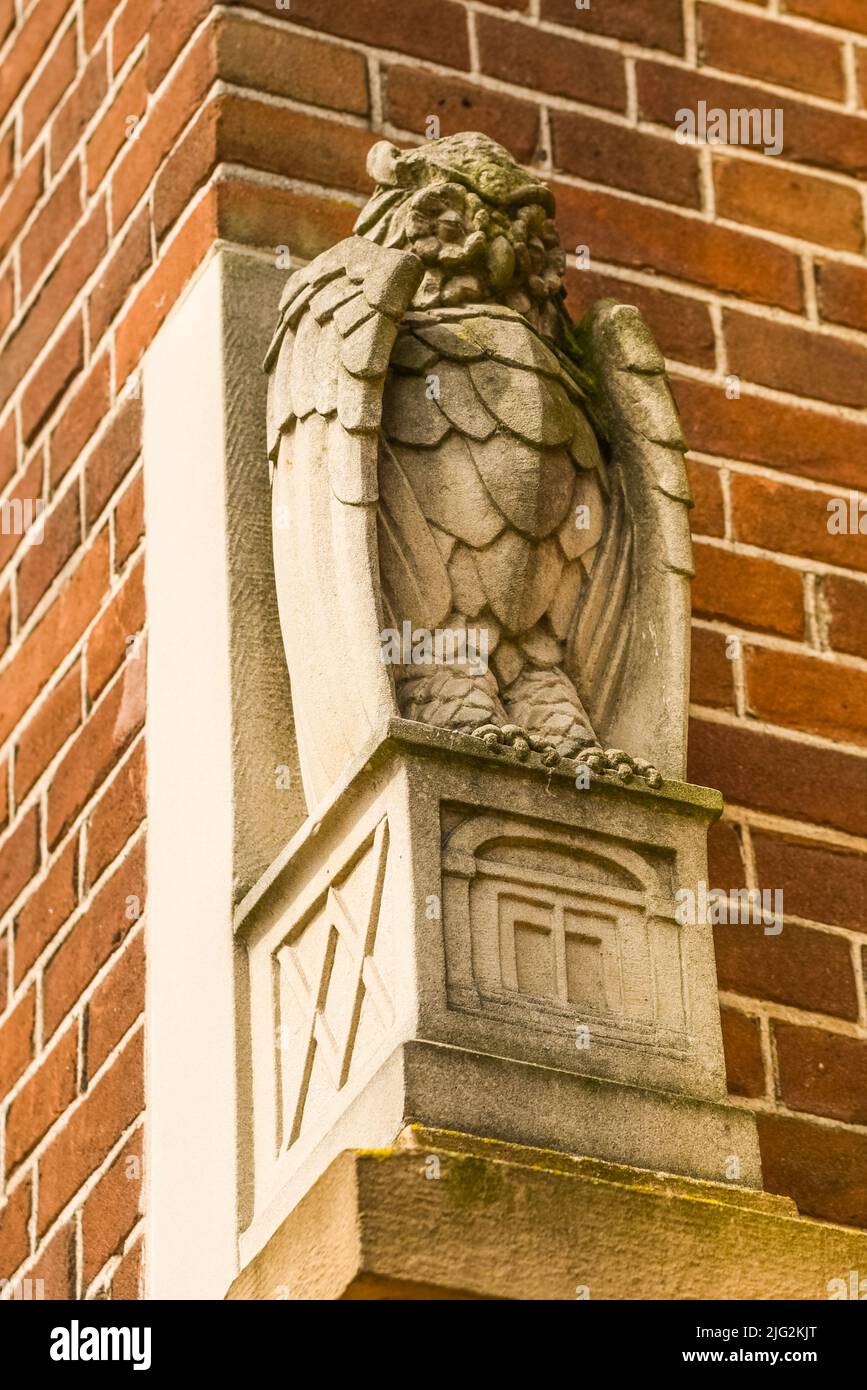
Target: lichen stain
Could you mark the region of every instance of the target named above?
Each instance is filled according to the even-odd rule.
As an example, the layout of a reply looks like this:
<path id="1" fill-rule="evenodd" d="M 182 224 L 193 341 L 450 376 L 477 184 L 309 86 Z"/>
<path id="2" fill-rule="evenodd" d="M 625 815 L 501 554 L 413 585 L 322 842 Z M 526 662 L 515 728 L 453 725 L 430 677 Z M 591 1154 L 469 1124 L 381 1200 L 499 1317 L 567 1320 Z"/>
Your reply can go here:
<path id="1" fill-rule="evenodd" d="M 463 1207 L 488 1206 L 500 1201 L 503 1190 L 503 1179 L 495 1166 L 484 1159 L 470 1156 L 462 1159 L 451 1159 L 445 1166 L 444 1179 L 448 1195 L 456 1205 Z"/>

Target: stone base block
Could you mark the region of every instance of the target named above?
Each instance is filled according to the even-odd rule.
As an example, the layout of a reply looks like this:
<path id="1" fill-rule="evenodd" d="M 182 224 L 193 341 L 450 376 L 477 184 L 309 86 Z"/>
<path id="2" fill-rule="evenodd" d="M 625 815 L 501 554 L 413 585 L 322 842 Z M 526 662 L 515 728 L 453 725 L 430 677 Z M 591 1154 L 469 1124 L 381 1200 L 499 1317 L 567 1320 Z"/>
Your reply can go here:
<path id="1" fill-rule="evenodd" d="M 706 831 L 721 807 L 717 793 L 669 781 L 656 790 L 599 779 L 579 790 L 572 770 L 524 764 L 512 753 L 493 753 L 475 738 L 396 720 L 326 805 L 311 818 L 239 908 L 237 940 L 249 999 L 249 1070 L 245 1103 L 253 1122 L 242 1130 L 252 1176 L 241 1244 L 242 1260 L 250 1260 L 341 1150 L 386 1146 L 412 1121 L 691 1176 L 762 1186 L 754 1118 L 727 1101 L 711 931 L 706 921 L 680 921 L 675 907 L 680 889 L 693 890 L 706 876 Z"/>
<path id="2" fill-rule="evenodd" d="M 761 1165 L 754 1115 L 729 1104 L 707 1101 L 461 1049 L 413 1041 L 402 1049 L 406 1119 L 429 1126 L 451 1128 L 521 1144 L 542 1145 L 571 1154 L 591 1154 L 609 1161 L 717 1180 L 732 1172 L 742 1186 L 761 1188 Z"/>
<path id="3" fill-rule="evenodd" d="M 332 1300 L 336 1299 L 705 1300 L 827 1300 L 832 1281 L 848 1282 L 850 1271 L 867 1268 L 867 1233 L 801 1218 L 791 1200 L 722 1184 L 682 1178 L 452 1132 L 412 1127 L 388 1150 L 343 1152 L 332 1164 L 232 1284 L 229 1299 Z"/>

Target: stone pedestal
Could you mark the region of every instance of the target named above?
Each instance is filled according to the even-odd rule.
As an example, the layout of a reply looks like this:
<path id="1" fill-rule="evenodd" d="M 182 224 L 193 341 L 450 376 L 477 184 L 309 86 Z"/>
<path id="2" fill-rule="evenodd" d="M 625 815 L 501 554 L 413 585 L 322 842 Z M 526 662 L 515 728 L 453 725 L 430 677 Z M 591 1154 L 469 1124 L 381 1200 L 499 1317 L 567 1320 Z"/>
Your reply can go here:
<path id="1" fill-rule="evenodd" d="M 511 750 L 493 752 L 466 736 L 394 719 L 244 900 L 237 913 L 237 934 L 249 997 L 250 1036 L 248 1169 L 253 1175 L 241 1263 L 251 1260 L 342 1151 L 390 1147 L 409 1123 L 699 1179 L 761 1187 L 760 1165 L 753 1116 L 727 1103 L 710 927 L 675 920 L 675 894 L 706 879 L 705 832 L 722 807 L 717 793 L 669 781 L 657 790 L 599 779 L 582 791 L 567 771 L 521 763 Z"/>
<path id="2" fill-rule="evenodd" d="M 234 1283 L 228 1297 L 235 1299 L 337 1299 L 704 1300 L 823 1300 L 852 1288 L 852 1272 L 867 1268 L 867 1233 L 805 1220 L 788 1199 L 704 1181 L 649 1173 L 594 1160 L 418 1128 L 405 1132 L 393 1148 L 372 1152 L 348 1152 L 339 1156 Z"/>

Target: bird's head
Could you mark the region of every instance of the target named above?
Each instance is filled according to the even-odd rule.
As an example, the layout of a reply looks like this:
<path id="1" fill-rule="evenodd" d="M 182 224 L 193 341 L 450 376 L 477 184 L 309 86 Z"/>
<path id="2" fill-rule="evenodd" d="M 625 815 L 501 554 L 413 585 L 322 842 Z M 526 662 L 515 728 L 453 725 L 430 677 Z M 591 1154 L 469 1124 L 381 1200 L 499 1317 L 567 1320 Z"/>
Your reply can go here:
<path id="1" fill-rule="evenodd" d="M 378 187 L 356 222 L 355 232 L 390 248 L 413 251 L 425 265 L 425 273 L 413 304 L 421 308 L 490 302 L 502 303 L 524 315 L 540 331 L 555 337 L 563 293 L 562 277 L 565 263 L 553 217 L 554 197 L 543 181 L 522 169 L 502 146 L 479 133 L 468 133 L 446 137 L 403 152 L 388 141 L 379 141 L 369 152 L 367 168 Z"/>

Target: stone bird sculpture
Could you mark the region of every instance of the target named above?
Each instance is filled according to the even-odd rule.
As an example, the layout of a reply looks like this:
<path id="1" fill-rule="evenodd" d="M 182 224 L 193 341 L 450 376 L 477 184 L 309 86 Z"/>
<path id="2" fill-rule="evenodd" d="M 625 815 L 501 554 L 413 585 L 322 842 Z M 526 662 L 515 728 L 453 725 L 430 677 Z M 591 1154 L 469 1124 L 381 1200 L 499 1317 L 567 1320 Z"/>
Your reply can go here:
<path id="1" fill-rule="evenodd" d="M 349 237 L 288 278 L 269 354 L 268 450 L 272 462 L 275 571 L 305 792 L 315 805 L 393 715 L 480 737 L 488 747 L 549 763 L 572 758 L 598 776 L 658 783 L 684 774 L 691 557 L 683 441 L 660 354 L 638 310 L 609 300 L 597 302 L 577 326 L 564 308 L 563 265 L 551 191 L 490 139 L 473 133 L 439 139 L 406 152 L 383 140 L 370 151 L 368 169 L 377 186 Z"/>

